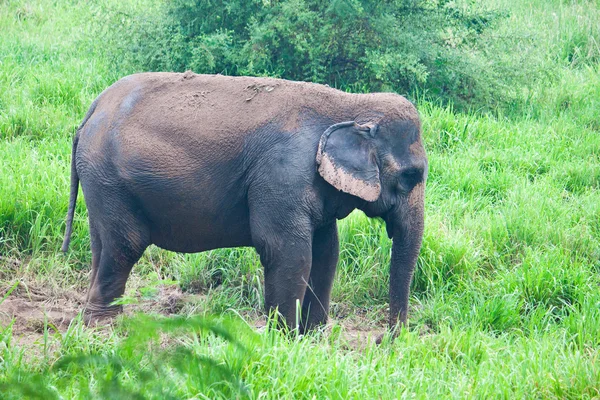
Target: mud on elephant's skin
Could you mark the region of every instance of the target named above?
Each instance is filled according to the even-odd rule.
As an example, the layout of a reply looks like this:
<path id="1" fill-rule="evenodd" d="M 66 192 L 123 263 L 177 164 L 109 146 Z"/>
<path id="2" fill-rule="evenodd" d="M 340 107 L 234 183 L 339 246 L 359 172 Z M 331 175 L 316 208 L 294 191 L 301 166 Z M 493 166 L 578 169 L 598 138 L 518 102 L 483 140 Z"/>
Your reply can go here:
<path id="1" fill-rule="evenodd" d="M 327 321 L 331 289 L 339 252 L 337 222 L 355 209 L 362 209 L 368 217 L 382 217 L 393 244 L 390 273 L 390 326 L 406 322 L 410 284 L 423 233 L 423 208 L 427 161 L 421 140 L 419 115 L 413 105 L 399 95 L 388 93 L 350 94 L 317 84 L 262 78 L 201 75 L 182 73 L 145 73 L 125 77 L 106 89 L 94 102 L 76 133 L 72 150 L 71 193 L 63 251 L 68 249 L 78 187 L 81 183 L 89 215 L 92 257 L 92 273 L 85 314 L 89 321 L 119 313 L 119 307 L 110 304 L 123 294 L 130 271 L 150 243 L 176 252 L 198 252 L 222 247 L 254 246 L 258 252 L 265 271 L 265 309 L 277 309 L 289 326 L 295 325 L 297 301 L 302 307 L 300 330 L 310 329 Z"/>

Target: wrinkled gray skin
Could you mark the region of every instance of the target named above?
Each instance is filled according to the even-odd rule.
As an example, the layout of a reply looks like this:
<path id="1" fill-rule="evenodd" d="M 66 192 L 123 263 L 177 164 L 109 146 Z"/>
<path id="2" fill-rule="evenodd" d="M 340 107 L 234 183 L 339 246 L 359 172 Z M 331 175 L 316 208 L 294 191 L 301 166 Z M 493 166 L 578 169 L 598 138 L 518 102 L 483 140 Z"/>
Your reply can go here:
<path id="1" fill-rule="evenodd" d="M 72 153 L 71 194 L 63 252 L 68 250 L 78 186 L 81 182 L 89 215 L 92 256 L 91 284 L 85 309 L 87 322 L 115 315 L 121 308 L 109 304 L 123 294 L 129 273 L 149 244 L 177 252 L 196 252 L 225 247 L 252 246 L 258 251 L 265 273 L 265 306 L 268 311 L 277 309 L 290 328 L 296 326 L 296 305 L 301 303 L 300 332 L 326 322 L 339 249 L 337 222 L 357 208 L 370 217 L 382 217 L 393 244 L 390 272 L 390 327 L 406 322 L 410 283 L 422 240 L 424 196 L 427 162 L 420 135 L 420 122 L 415 108 L 403 97 L 387 93 L 358 95 L 344 93 L 321 85 L 272 79 L 187 74 L 151 73 L 126 76 L 96 98 L 75 136 Z"/>

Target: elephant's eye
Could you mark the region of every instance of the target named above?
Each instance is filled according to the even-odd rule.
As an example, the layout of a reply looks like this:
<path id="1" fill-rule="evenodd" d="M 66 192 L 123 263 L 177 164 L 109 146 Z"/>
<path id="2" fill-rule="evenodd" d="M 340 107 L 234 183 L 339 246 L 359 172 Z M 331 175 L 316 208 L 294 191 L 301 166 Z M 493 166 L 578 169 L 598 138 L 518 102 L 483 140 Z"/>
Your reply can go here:
<path id="1" fill-rule="evenodd" d="M 414 186 L 421 182 L 423 179 L 424 172 L 423 169 L 416 167 L 412 167 L 403 170 L 400 176 L 399 183 L 399 188 L 404 192 L 410 192 Z"/>
<path id="2" fill-rule="evenodd" d="M 416 181 L 417 184 L 422 178 L 423 174 L 423 170 L 419 168 L 410 168 L 403 171 L 402 174 L 404 180 L 415 181 Z"/>

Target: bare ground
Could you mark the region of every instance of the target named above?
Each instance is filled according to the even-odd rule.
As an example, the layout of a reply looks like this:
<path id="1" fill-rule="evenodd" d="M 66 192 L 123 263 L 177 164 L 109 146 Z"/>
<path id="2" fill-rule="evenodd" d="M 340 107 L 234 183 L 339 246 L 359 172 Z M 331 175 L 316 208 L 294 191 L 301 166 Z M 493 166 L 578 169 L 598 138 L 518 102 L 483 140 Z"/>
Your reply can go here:
<path id="1" fill-rule="evenodd" d="M 85 295 L 72 290 L 65 289 L 55 293 L 50 293 L 38 284 L 26 284 L 20 281 L 16 287 L 0 304 L 0 328 L 11 326 L 13 337 L 19 345 L 35 344 L 43 337 L 46 326 L 52 332 L 64 333 L 83 308 L 85 301 Z M 124 306 L 125 314 L 133 314 L 137 312 L 152 312 L 166 315 L 177 314 L 186 298 L 179 288 L 170 285 L 158 287 L 158 294 L 151 300 L 141 301 L 137 304 Z M 12 286 L 0 293 L 0 301 Z"/>
<path id="2" fill-rule="evenodd" d="M 71 289 L 49 290 L 39 284 L 19 282 L 7 297 L 6 293 L 14 286 L 3 287 L 0 293 L 0 331 L 10 326 L 12 330 L 13 343 L 26 348 L 33 348 L 43 341 L 46 328 L 50 334 L 66 332 L 73 319 L 77 317 L 85 302 L 85 294 Z M 197 309 L 196 305 L 202 303 L 205 296 L 183 293 L 177 285 L 159 285 L 154 295 L 149 299 L 137 299 L 136 304 L 128 304 L 124 306 L 124 314 L 130 315 L 140 312 L 167 315 L 180 314 L 185 306 L 185 311 Z M 360 313 L 347 314 L 338 310 L 337 314 L 324 329 L 325 334 L 329 335 L 334 325 L 341 325 L 341 335 L 346 348 L 354 350 L 362 350 L 384 332 L 385 328 L 374 323 Z M 266 325 L 266 318 L 255 312 L 241 315 L 249 324 L 259 331 Z"/>

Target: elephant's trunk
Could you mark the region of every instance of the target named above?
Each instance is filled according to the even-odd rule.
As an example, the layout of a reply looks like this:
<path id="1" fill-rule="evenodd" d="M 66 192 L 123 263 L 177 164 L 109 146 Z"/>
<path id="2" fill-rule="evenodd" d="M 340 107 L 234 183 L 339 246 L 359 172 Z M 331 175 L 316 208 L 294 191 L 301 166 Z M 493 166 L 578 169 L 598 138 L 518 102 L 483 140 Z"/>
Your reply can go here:
<path id="1" fill-rule="evenodd" d="M 393 243 L 390 270 L 390 306 L 389 325 L 392 330 L 399 322 L 405 326 L 407 319 L 410 285 L 422 241 L 424 222 L 424 183 L 420 183 L 413 188 L 406 201 L 390 218 Z"/>

